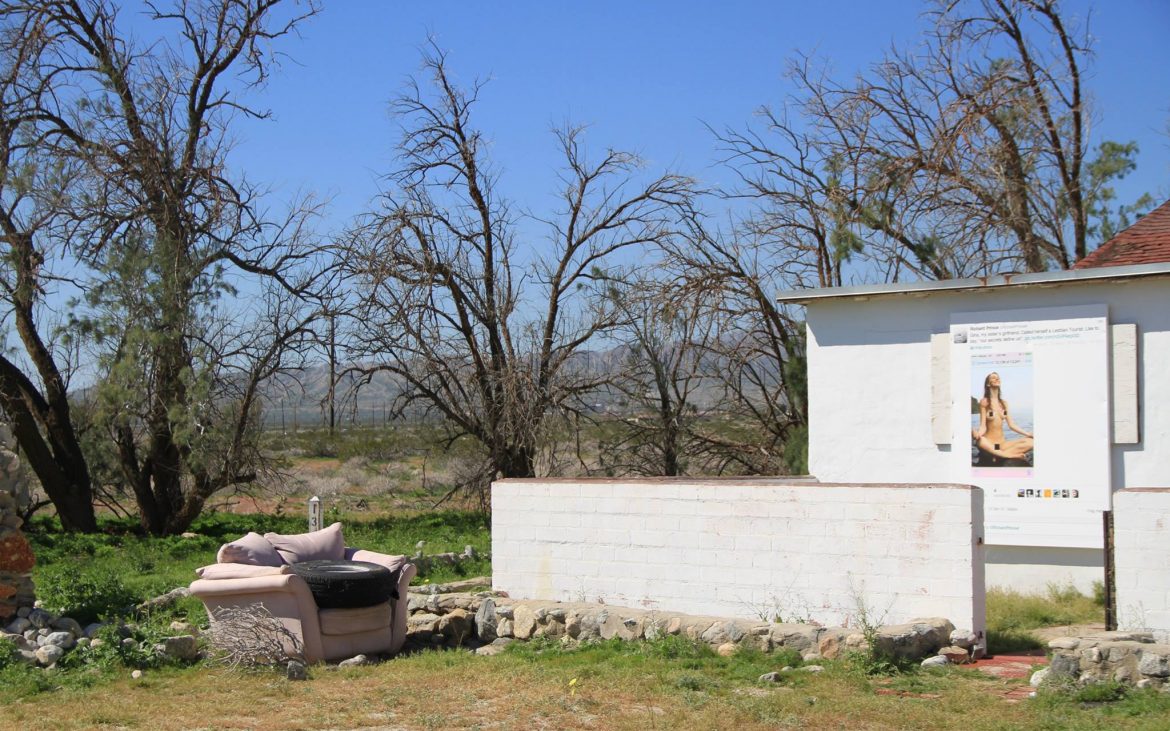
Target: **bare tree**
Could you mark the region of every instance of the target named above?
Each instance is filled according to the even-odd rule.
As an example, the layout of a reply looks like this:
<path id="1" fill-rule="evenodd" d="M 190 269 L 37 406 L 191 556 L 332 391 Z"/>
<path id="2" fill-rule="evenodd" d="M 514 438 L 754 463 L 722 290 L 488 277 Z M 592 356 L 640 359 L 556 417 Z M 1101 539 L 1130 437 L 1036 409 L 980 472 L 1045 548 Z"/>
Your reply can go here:
<path id="1" fill-rule="evenodd" d="M 1086 254 L 1094 228 L 1090 219 L 1109 195 L 1109 180 L 1124 175 L 1136 149 L 1125 146 L 1101 146 L 1094 160 L 1088 146 L 1090 113 L 1082 81 L 1091 45 L 1087 33 L 1066 23 L 1055 0 L 943 0 L 927 15 L 933 24 L 921 48 L 896 50 L 851 84 L 837 83 L 805 62 L 795 65 L 792 76 L 803 90 L 803 110 L 815 133 L 820 154 L 844 170 L 842 200 L 856 225 L 867 233 L 866 248 L 872 260 L 885 263 L 884 276 L 894 279 L 907 275 L 938 279 L 1020 269 L 1066 268 Z"/>
<path id="2" fill-rule="evenodd" d="M 668 241 L 665 250 L 670 264 L 686 277 L 686 287 L 716 313 L 719 336 L 705 339 L 704 372 L 719 383 L 723 407 L 744 429 L 720 429 L 716 423 L 697 424 L 692 434 L 713 457 L 712 471 L 763 474 L 803 472 L 808 418 L 806 394 L 804 327 L 802 318 L 776 303 L 773 293 L 787 286 L 783 262 L 793 261 L 788 238 L 755 231 L 749 226 L 730 236 L 713 228 L 696 215 L 692 217 L 687 235 Z"/>
<path id="3" fill-rule="evenodd" d="M 318 313 L 310 296 L 322 273 L 307 225 L 312 207 L 297 203 L 282 220 L 262 210 L 260 190 L 227 170 L 229 127 L 236 115 L 266 116 L 242 101 L 242 95 L 265 81 L 273 60 L 270 43 L 291 32 L 314 8 L 284 14 L 276 0 L 212 0 L 176 3 L 173 9 L 146 3 L 152 26 L 170 30 L 145 48 L 123 32 L 113 5 L 103 0 L 51 0 L 33 3 L 6 0 L 1 8 L 10 26 L 27 29 L 37 75 L 49 88 L 36 107 L 38 155 L 77 172 L 68 201 L 69 223 L 58 235 L 87 269 L 84 306 L 74 329 L 94 338 L 101 376 L 94 422 L 109 430 L 120 480 L 134 496 L 144 528 L 157 535 L 184 531 L 214 492 L 256 479 L 255 437 L 259 384 L 284 368 L 311 339 L 309 330 Z"/>
<path id="4" fill-rule="evenodd" d="M 703 357 L 717 336 L 718 321 L 705 297 L 696 298 L 684 283 L 638 278 L 615 285 L 610 295 L 624 317 L 616 332 L 626 353 L 612 384 L 624 396 L 630 416 L 625 419 L 617 438 L 607 441 L 601 451 L 602 467 L 607 473 L 670 476 L 705 473 L 704 446 L 693 436 L 698 423 L 706 416 L 706 404 L 700 404 L 701 390 L 709 380 Z"/>
<path id="5" fill-rule="evenodd" d="M 406 130 L 399 148 L 401 167 L 391 178 L 396 187 L 354 231 L 345 259 L 360 301 L 350 339 L 360 345 L 357 354 L 369 372 L 388 371 L 405 387 L 396 409 L 419 401 L 442 416 L 455 428 L 455 436 L 468 436 L 481 443 L 496 473 L 510 477 L 535 475 L 535 460 L 547 414 L 570 411 L 603 379 L 573 362 L 582 347 L 615 324 L 618 314 L 599 294 L 614 254 L 669 238 L 678 211 L 692 197 L 692 181 L 667 172 L 640 184 L 635 173 L 641 162 L 631 154 L 609 150 L 595 160 L 586 153 L 580 128 L 566 128 L 555 133 L 567 163 L 562 177 L 561 210 L 547 225 L 551 237 L 542 246 L 518 245 L 522 232 L 517 215 L 500 192 L 471 116 L 481 85 L 465 90 L 453 83 L 443 54 L 433 47 L 423 63 L 433 82 L 433 95 L 414 84 L 393 105 Z"/>

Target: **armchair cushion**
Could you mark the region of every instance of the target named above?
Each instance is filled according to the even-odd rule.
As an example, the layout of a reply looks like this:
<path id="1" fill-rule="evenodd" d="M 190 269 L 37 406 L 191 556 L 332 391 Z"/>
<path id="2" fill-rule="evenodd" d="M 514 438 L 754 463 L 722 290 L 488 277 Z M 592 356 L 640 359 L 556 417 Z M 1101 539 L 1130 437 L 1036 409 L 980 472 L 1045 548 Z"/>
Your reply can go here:
<path id="1" fill-rule="evenodd" d="M 303 534 L 285 535 L 274 533 L 266 533 L 262 538 L 268 542 L 283 561 L 288 564 L 318 560 L 340 560 L 344 558 L 345 548 L 341 523 L 337 522 L 321 530 Z"/>
<path id="2" fill-rule="evenodd" d="M 271 543 L 263 536 L 254 532 L 250 532 L 241 538 L 221 546 L 217 555 L 217 562 L 223 564 L 243 564 L 255 566 L 279 567 L 286 563 Z"/>
<path id="3" fill-rule="evenodd" d="M 344 635 L 362 632 L 383 630 L 391 625 L 392 615 L 392 609 L 389 601 L 374 605 L 358 608 L 321 609 L 318 613 L 321 633 L 325 635 Z"/>
<path id="4" fill-rule="evenodd" d="M 239 563 L 219 563 L 195 569 L 197 574 L 201 579 L 226 579 L 251 578 L 260 576 L 286 574 L 291 572 L 291 566 L 285 565 L 278 566 L 256 565 L 250 565 Z"/>

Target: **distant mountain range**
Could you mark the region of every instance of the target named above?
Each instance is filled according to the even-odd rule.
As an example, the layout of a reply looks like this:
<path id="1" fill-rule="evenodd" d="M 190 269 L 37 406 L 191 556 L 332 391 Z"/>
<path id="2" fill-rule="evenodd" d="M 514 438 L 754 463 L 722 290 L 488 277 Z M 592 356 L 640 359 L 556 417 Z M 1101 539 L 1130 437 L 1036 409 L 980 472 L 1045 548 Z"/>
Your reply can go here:
<path id="1" fill-rule="evenodd" d="M 314 427 L 327 424 L 329 381 L 328 364 L 323 363 L 305 368 L 295 376 L 282 376 L 268 381 L 261 394 L 265 407 L 264 422 L 269 427 Z M 339 378 L 335 391 L 335 413 L 338 424 L 359 424 L 366 425 L 384 423 L 396 398 L 402 393 L 403 385 L 400 379 L 384 371 L 375 373 L 357 389 L 360 375 L 345 372 L 345 366 L 338 365 Z M 594 375 L 616 375 L 622 372 L 629 357 L 629 348 L 621 346 L 606 350 L 582 351 L 573 356 L 570 367 Z M 604 391 L 597 394 L 590 407 L 597 412 L 627 413 L 626 397 L 615 391 Z M 704 383 L 697 389 L 695 402 L 701 408 L 716 404 L 722 397 L 716 383 Z M 421 406 L 412 413 L 408 413 L 406 418 L 424 418 Z"/>

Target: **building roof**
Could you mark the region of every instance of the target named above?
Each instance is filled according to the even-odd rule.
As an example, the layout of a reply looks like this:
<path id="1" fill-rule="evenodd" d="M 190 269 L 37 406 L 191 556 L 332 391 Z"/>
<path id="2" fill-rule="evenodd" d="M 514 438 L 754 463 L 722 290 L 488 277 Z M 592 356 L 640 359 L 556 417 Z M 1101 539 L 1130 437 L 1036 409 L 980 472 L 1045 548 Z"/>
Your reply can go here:
<path id="1" fill-rule="evenodd" d="M 780 292 L 775 299 L 780 303 L 807 304 L 822 301 L 853 299 L 862 300 L 871 298 L 895 296 L 919 298 L 945 292 L 989 291 L 1004 288 L 1040 287 L 1045 288 L 1070 284 L 1097 282 L 1112 282 L 1154 277 L 1161 278 L 1170 277 L 1170 261 L 1133 265 L 1103 266 L 1081 270 L 1061 270 L 1022 274 L 1007 274 L 978 278 L 905 282 L 839 287 L 804 289 Z"/>
<path id="2" fill-rule="evenodd" d="M 1085 269 L 1170 262 L 1170 201 L 1167 201 L 1144 216 L 1093 251 L 1074 265 L 1073 269 Z"/>

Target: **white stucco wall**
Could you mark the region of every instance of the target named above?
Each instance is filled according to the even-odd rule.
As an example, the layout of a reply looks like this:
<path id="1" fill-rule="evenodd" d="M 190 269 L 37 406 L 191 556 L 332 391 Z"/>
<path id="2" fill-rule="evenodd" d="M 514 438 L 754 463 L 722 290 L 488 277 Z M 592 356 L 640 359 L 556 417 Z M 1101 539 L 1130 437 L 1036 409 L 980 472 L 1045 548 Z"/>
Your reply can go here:
<path id="1" fill-rule="evenodd" d="M 925 616 L 944 616 L 959 626 L 981 631 L 985 627 L 981 543 L 983 492 L 977 488 L 951 485 L 832 485 L 767 479 L 661 480 L 501 480 L 492 487 L 493 587 L 517 598 L 602 602 L 615 605 L 705 615 L 751 618 L 814 619 L 826 625 L 857 626 L 860 600 L 875 623 L 898 623 Z"/>
<path id="2" fill-rule="evenodd" d="M 1153 631 L 1160 642 L 1170 641 L 1170 489 L 1136 489 L 1117 491 L 1114 501 L 1114 529 L 1117 621 L 1119 629 Z"/>
<path id="3" fill-rule="evenodd" d="M 1110 323 L 1137 324 L 1140 443 L 1113 445 L 1111 453 L 1112 488 L 1170 486 L 1170 402 L 1170 293 L 1170 285 L 1165 277 L 1123 282 L 1072 282 L 1050 287 L 1008 288 L 971 292 L 935 292 L 928 294 L 814 301 L 807 306 L 810 431 L 809 456 L 810 473 L 825 482 L 945 482 L 953 479 L 950 446 L 936 446 L 932 433 L 932 395 L 931 334 L 948 332 L 951 313 L 1107 304 Z M 997 546 L 988 557 L 987 578 L 989 585 L 1009 585 L 1022 590 L 1041 589 L 1049 582 L 1070 582 L 1084 590 L 1101 578 L 1101 551 L 1092 549 L 1044 549 Z"/>

